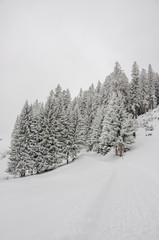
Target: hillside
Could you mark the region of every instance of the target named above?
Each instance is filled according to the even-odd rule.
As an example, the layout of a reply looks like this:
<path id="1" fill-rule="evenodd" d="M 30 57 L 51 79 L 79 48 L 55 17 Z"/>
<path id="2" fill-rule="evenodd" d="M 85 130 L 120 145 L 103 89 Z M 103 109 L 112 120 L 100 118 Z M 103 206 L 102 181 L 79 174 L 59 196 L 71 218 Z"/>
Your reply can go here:
<path id="1" fill-rule="evenodd" d="M 0 239 L 7 240 L 11 239 L 22 240 L 35 239 L 42 240 L 46 239 L 65 240 L 135 240 L 159 240 L 159 234 L 159 157 L 158 159 L 159 151 L 159 108 L 138 118 L 139 126 L 137 133 L 136 141 L 132 149 L 121 158 L 115 157 L 113 150 L 105 156 L 90 152 L 81 152 L 75 162 L 48 173 L 19 179 L 12 179 L 0 182 L 0 211 L 1 215 L 0 222 L 1 229 L 0 234 Z M 149 125 L 153 125 L 152 135 L 147 136 L 144 127 L 146 120 L 149 120 Z"/>
<path id="2" fill-rule="evenodd" d="M 7 173 L 6 172 L 7 167 L 9 158 L 10 144 L 10 140 L 8 139 L 4 139 L 0 141 L 0 181 L 4 180 L 5 179 L 11 178 L 11 176 Z"/>

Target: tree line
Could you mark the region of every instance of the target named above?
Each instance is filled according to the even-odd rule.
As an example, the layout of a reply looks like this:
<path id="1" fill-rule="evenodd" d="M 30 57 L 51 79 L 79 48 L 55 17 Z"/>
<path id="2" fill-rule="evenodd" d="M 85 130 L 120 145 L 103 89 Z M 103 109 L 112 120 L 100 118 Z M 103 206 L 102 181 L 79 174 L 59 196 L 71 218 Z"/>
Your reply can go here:
<path id="1" fill-rule="evenodd" d="M 136 61 L 132 67 L 131 81 L 130 82 L 118 62 L 116 62 L 114 70 L 105 80 L 103 84 L 99 81 L 96 87 L 92 84 L 86 92 L 81 89 L 77 97 L 72 100 L 71 95 L 69 90 L 63 90 L 59 84 L 54 91 L 52 89 L 45 104 L 41 103 L 37 100 L 31 105 L 26 101 L 22 110 L 16 121 L 12 134 L 10 160 L 8 167 L 8 172 L 15 175 L 23 177 L 27 174 L 36 174 L 45 172 L 57 168 L 65 159 L 69 164 L 69 161 L 74 161 L 81 148 L 85 147 L 88 151 L 92 150 L 102 154 L 108 153 L 112 147 L 115 149 L 115 155 L 122 156 L 125 151 L 130 150 L 135 139 L 136 125 L 136 120 L 138 115 L 146 113 L 149 109 L 153 109 L 159 102 L 159 75 L 153 71 L 150 64 L 148 70 L 142 69 L 140 72 Z"/>

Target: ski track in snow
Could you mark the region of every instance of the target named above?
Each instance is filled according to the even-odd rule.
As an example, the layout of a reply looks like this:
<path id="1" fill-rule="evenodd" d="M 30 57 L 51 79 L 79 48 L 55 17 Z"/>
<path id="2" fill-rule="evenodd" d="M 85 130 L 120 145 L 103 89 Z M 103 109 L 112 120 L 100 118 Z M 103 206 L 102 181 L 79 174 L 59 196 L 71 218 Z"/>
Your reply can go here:
<path id="1" fill-rule="evenodd" d="M 14 179 L 0 182 L 0 239 L 3 240 L 36 240 L 119 240 L 159 240 L 159 161 L 158 157 L 159 137 L 159 123 L 157 119 L 155 121 L 155 131 L 151 137 L 145 137 L 144 129 L 139 129 L 134 147 L 131 151 L 125 154 L 124 158 L 114 157 L 114 153 L 111 152 L 107 155 L 103 157 L 94 153 L 81 153 L 79 158 L 73 163 L 46 174 L 19 179 Z"/>
<path id="2" fill-rule="evenodd" d="M 91 209 L 95 209 L 94 218 L 91 220 L 92 213 L 90 211 L 90 221 L 88 225 L 86 225 L 87 230 L 84 239 L 90 239 L 94 240 L 98 239 L 103 240 L 131 240 L 135 239 L 140 240 L 146 240 L 151 239 L 155 240 L 159 239 L 159 190 L 159 185 L 148 176 L 140 170 L 135 169 L 118 165 L 114 170 L 109 182 L 105 186 L 105 187 L 98 198 L 95 204 L 91 206 Z M 86 219 L 89 219 L 89 215 L 88 215 Z"/>

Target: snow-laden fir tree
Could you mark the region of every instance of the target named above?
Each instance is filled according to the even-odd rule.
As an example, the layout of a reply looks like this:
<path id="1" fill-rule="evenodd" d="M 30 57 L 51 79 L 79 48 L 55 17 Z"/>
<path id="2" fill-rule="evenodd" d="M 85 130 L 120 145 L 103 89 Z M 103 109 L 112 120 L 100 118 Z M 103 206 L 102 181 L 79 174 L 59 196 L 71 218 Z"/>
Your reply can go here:
<path id="1" fill-rule="evenodd" d="M 94 103 L 95 107 L 94 107 L 96 110 L 101 106 L 103 101 L 102 90 L 102 85 L 100 81 L 98 81 L 95 91 Z"/>
<path id="2" fill-rule="evenodd" d="M 111 86 L 109 91 L 109 95 L 111 99 L 112 92 L 120 92 L 124 98 L 124 103 L 127 104 L 128 104 L 129 92 L 129 86 L 128 79 L 125 74 L 123 70 L 121 68 L 120 64 L 117 62 L 116 61 L 113 73 L 111 73 L 110 77 L 111 83 L 110 81 Z"/>
<path id="3" fill-rule="evenodd" d="M 148 90 L 149 92 L 148 83 L 148 79 L 147 74 L 145 69 L 142 69 L 141 71 L 139 80 L 140 84 L 140 106 L 141 110 L 140 108 L 140 113 L 146 113 L 149 107 L 149 95 Z"/>
<path id="4" fill-rule="evenodd" d="M 77 157 L 77 154 L 81 148 L 85 146 L 85 126 L 84 119 L 77 104 L 75 104 L 72 109 L 70 117 L 70 133 L 69 133 L 71 141 L 71 156 L 73 160 Z"/>
<path id="5" fill-rule="evenodd" d="M 95 116 L 96 108 L 98 106 L 95 106 L 95 98 L 94 100 L 95 94 L 95 89 L 93 84 L 92 84 L 89 89 L 87 93 L 86 106 L 84 117 L 85 125 L 85 135 L 87 148 L 88 150 L 92 150 L 92 147 L 90 142 L 91 140 L 90 141 L 91 135 L 91 127 L 93 120 Z"/>
<path id="6" fill-rule="evenodd" d="M 28 101 L 26 101 L 23 108 L 21 113 L 18 119 L 18 122 L 15 127 L 14 132 L 12 135 L 11 148 L 10 160 L 8 170 L 11 174 L 21 176 L 19 177 L 23 177 L 25 176 L 27 171 L 33 168 L 33 164 L 31 154 L 31 147 L 30 143 L 31 137 L 31 119 L 32 121 L 31 112 L 31 108 L 28 103 Z"/>
<path id="7" fill-rule="evenodd" d="M 47 149 L 46 146 L 47 141 L 46 134 L 46 125 L 47 127 L 46 121 L 47 117 L 46 116 L 46 110 L 43 105 L 42 105 L 39 113 L 37 117 L 38 117 L 38 124 L 36 126 L 35 131 L 37 134 L 37 138 L 36 136 L 37 141 L 37 145 L 34 147 L 38 150 L 37 151 L 35 154 L 37 153 L 37 157 L 35 155 L 34 172 L 38 174 L 47 171 L 48 167 L 48 164 L 46 164 L 46 160 L 47 161 L 45 157 Z M 51 95 L 52 91 L 50 94 Z M 48 97 L 48 99 L 47 102 L 49 99 Z"/>
<path id="8" fill-rule="evenodd" d="M 29 173 L 32 174 L 41 172 L 39 170 L 39 165 L 43 164 L 41 163 L 42 155 L 40 159 L 40 144 L 42 139 L 41 134 L 42 123 L 41 120 L 41 115 L 43 112 L 43 105 L 36 100 L 31 107 L 32 112 L 31 118 L 32 116 L 30 128 L 31 132 L 30 146 L 30 150 L 32 162 L 32 168 L 29 169 Z"/>
<path id="9" fill-rule="evenodd" d="M 56 106 L 54 93 L 55 92 L 51 91 L 46 103 L 43 111 L 40 116 L 40 137 L 39 150 L 38 165 L 37 167 L 38 173 L 44 172 L 53 169 L 58 165 L 60 156 L 59 157 L 59 153 L 58 144 L 56 139 L 55 120 Z"/>
<path id="10" fill-rule="evenodd" d="M 100 140 L 99 139 L 101 135 L 102 131 L 102 124 L 104 116 L 104 107 L 102 106 L 97 109 L 96 115 L 91 126 L 90 142 L 91 148 L 92 146 L 93 151 L 97 151 L 99 154 L 100 150 L 99 145 Z"/>
<path id="11" fill-rule="evenodd" d="M 62 91 L 63 105 L 64 110 L 68 109 L 70 107 L 71 101 L 71 95 L 69 89 L 65 90 Z"/>
<path id="12" fill-rule="evenodd" d="M 131 104 L 131 108 L 135 118 L 137 118 L 138 114 L 139 114 L 140 100 L 140 92 L 139 75 L 139 68 L 136 62 L 135 61 L 132 67 L 132 75 L 131 73 L 132 79 L 130 85 L 130 92 Z"/>
<path id="13" fill-rule="evenodd" d="M 55 108 L 54 117 L 54 129 L 55 133 L 56 145 L 58 149 L 58 156 L 59 160 L 65 159 L 67 150 L 67 146 L 66 137 L 68 133 L 68 130 L 66 126 L 67 125 L 66 120 L 67 122 L 67 117 L 65 117 L 65 109 L 67 109 L 69 102 L 66 101 L 64 106 L 64 94 L 62 93 L 62 89 L 60 85 L 58 84 L 57 88 L 55 90 L 55 103 L 54 110 Z"/>
<path id="14" fill-rule="evenodd" d="M 102 131 L 101 135 L 99 139 L 99 144 L 100 152 L 105 155 L 106 154 L 108 153 L 113 145 L 114 141 L 115 143 L 116 132 L 115 132 L 113 123 L 116 117 L 115 117 L 114 104 L 114 103 L 111 99 L 110 101 L 106 110 L 106 111 L 102 125 Z"/>
<path id="15" fill-rule="evenodd" d="M 116 155 L 118 155 L 122 156 L 124 151 L 130 149 L 131 146 L 134 141 L 133 133 L 135 132 L 135 127 L 133 119 L 132 121 L 132 116 L 128 113 L 126 107 L 125 108 L 124 98 L 120 92 L 114 92 L 113 94 L 112 92 L 112 97 L 108 106 L 106 114 L 104 118 L 103 124 L 103 128 L 102 133 L 100 139 L 100 145 L 102 152 L 102 153 L 106 154 L 111 148 L 112 146 L 113 148 L 114 146 Z"/>
<path id="16" fill-rule="evenodd" d="M 16 122 L 15 122 L 13 130 L 11 136 L 11 145 L 10 149 L 11 147 L 10 158 L 10 162 L 9 162 L 7 171 L 12 174 L 16 175 L 15 171 L 18 163 L 19 161 L 18 155 L 19 143 L 20 145 L 19 140 L 19 136 L 20 120 L 20 116 L 17 116 Z"/>
<path id="17" fill-rule="evenodd" d="M 155 75 L 155 94 L 157 106 L 159 103 L 159 75 L 157 72 Z"/>
<path id="18" fill-rule="evenodd" d="M 149 107 L 150 109 L 154 109 L 156 103 L 155 90 L 155 74 L 152 68 L 151 64 L 149 64 L 148 71 L 148 79 L 149 95 Z"/>
<path id="19" fill-rule="evenodd" d="M 111 89 L 111 79 L 110 75 L 108 76 L 107 76 L 103 84 L 100 92 L 101 96 L 101 104 L 105 106 L 107 106 L 109 100 Z"/>
<path id="20" fill-rule="evenodd" d="M 63 147 L 62 145 L 62 150 L 64 154 L 64 158 L 68 161 L 66 162 L 69 163 L 69 159 L 72 155 L 71 149 L 72 151 L 71 140 L 70 124 L 71 108 L 71 96 L 69 91 L 68 88 L 65 92 L 65 89 L 62 93 L 62 97 L 63 101 L 61 106 L 61 110 L 63 114 L 61 116 L 61 120 L 63 128 L 62 135 L 62 140 L 64 143 Z"/>

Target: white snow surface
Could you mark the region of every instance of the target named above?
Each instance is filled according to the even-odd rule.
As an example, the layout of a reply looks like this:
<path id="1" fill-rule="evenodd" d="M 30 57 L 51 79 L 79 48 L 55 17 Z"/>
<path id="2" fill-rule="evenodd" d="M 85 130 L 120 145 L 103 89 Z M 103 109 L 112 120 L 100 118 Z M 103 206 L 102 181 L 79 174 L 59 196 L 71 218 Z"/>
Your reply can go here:
<path id="1" fill-rule="evenodd" d="M 154 129 L 151 136 L 145 136 L 145 132 L 144 128 L 140 127 L 137 133 L 136 141 L 131 151 L 127 152 L 123 158 L 115 157 L 113 151 L 104 156 L 93 153 L 81 152 L 78 158 L 75 162 L 47 173 L 30 177 L 12 179 L 0 182 L 0 239 L 3 240 L 69 240 L 159 240 L 159 119 L 159 109 L 154 109 L 152 122 Z M 150 118 L 149 114 L 139 117 L 139 123 L 142 127 L 145 118 Z"/>
<path id="2" fill-rule="evenodd" d="M 8 139 L 2 139 L 4 140 L 0 140 L 0 181 L 4 180 L 5 179 L 11 178 L 11 174 L 10 176 L 7 172 L 6 174 L 6 170 L 8 165 L 9 158 L 10 144 L 10 140 Z"/>

